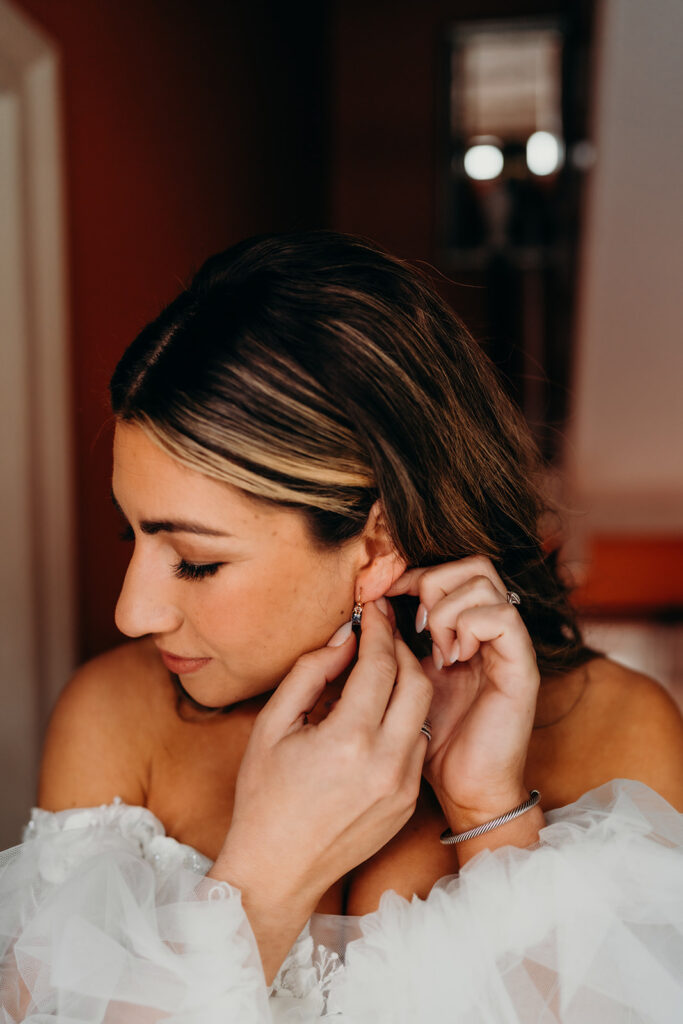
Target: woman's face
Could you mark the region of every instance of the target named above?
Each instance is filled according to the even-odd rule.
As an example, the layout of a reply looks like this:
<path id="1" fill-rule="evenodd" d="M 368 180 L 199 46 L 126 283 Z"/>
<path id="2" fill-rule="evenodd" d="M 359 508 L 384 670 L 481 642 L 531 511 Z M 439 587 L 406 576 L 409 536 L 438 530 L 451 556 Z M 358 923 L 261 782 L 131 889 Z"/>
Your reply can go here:
<path id="1" fill-rule="evenodd" d="M 362 542 L 352 541 L 331 549 L 320 550 L 310 538 L 302 513 L 257 502 L 240 490 L 182 465 L 160 449 L 138 426 L 119 423 L 114 434 L 113 496 L 135 534 L 135 545 L 116 609 L 116 626 L 132 638 L 150 634 L 160 651 L 188 661 L 163 660 L 195 700 L 209 706 L 228 705 L 274 689 L 301 653 L 324 646 L 338 627 L 350 618 L 357 572 L 364 559 Z"/>

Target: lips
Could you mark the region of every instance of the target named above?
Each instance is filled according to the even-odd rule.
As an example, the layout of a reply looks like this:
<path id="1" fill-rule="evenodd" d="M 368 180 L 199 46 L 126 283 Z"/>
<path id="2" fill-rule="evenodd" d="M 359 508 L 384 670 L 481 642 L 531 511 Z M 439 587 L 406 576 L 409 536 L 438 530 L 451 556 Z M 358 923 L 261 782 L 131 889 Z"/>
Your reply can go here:
<path id="1" fill-rule="evenodd" d="M 163 650 L 160 650 L 161 657 L 165 665 L 169 670 L 178 675 L 188 674 L 197 671 L 207 665 L 213 659 L 209 658 L 190 658 L 180 657 Z"/>

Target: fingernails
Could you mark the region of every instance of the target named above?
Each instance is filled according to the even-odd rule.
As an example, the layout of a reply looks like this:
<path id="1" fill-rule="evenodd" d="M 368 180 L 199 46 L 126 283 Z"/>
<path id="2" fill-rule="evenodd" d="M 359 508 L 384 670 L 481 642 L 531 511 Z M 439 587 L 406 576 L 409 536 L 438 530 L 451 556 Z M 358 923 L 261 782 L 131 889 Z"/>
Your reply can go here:
<path id="1" fill-rule="evenodd" d="M 386 600 L 383 596 L 378 598 L 375 602 L 376 605 L 382 613 L 386 616 L 388 616 L 389 608 Z"/>
<path id="2" fill-rule="evenodd" d="M 458 660 L 460 652 L 459 640 L 457 638 L 454 642 L 451 652 L 450 660 L 447 664 L 452 665 Z"/>
<path id="3" fill-rule="evenodd" d="M 423 631 L 427 623 L 427 609 L 421 604 L 420 604 L 417 611 L 415 628 L 418 634 Z"/>
<path id="4" fill-rule="evenodd" d="M 443 655 L 439 647 L 435 643 L 432 646 L 432 656 L 433 662 L 437 670 L 441 670 L 444 665 L 444 660 Z"/>
<path id="5" fill-rule="evenodd" d="M 336 647 L 340 646 L 346 642 L 352 631 L 352 622 L 348 621 L 341 626 L 334 634 L 328 642 L 327 646 Z"/>

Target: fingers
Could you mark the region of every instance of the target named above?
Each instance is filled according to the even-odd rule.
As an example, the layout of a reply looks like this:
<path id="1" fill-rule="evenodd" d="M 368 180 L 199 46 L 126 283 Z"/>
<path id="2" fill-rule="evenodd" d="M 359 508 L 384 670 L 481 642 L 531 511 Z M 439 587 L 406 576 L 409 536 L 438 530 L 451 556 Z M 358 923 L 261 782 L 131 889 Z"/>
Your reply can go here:
<path id="1" fill-rule="evenodd" d="M 454 624 L 459 648 L 459 661 L 466 661 L 473 657 L 483 643 L 487 642 L 487 674 L 500 691 L 511 696 L 519 695 L 521 687 L 525 692 L 530 688 L 536 691 L 540 679 L 534 649 L 525 626 L 514 606 L 506 604 L 468 607 L 457 616 Z"/>
<path id="2" fill-rule="evenodd" d="M 396 636 L 395 645 L 397 668 L 397 679 L 382 722 L 382 731 L 392 745 L 400 747 L 407 746 L 410 750 L 414 744 L 419 744 L 423 760 L 426 750 L 427 737 L 424 744 L 420 743 L 420 728 L 428 715 L 433 695 L 433 686 L 421 667 L 420 662 L 401 638 Z"/>
<path id="3" fill-rule="evenodd" d="M 458 641 L 457 618 L 466 608 L 493 605 L 509 608 L 505 598 L 487 576 L 480 575 L 471 578 L 453 591 L 440 599 L 427 612 L 427 627 L 445 665 L 453 664 L 455 660 L 466 658 Z M 516 616 L 522 626 L 521 616 L 515 611 Z M 435 651 L 435 662 L 438 668 L 438 655 Z"/>
<path id="4" fill-rule="evenodd" d="M 341 697 L 330 714 L 338 721 L 347 718 L 354 728 L 364 727 L 376 728 L 381 722 L 394 686 L 397 670 L 394 635 L 390 619 L 377 606 L 376 602 L 369 602 L 364 605 L 362 632 L 358 649 L 358 659 L 344 686 Z"/>
<path id="5" fill-rule="evenodd" d="M 427 628 L 433 641 L 433 659 L 435 667 L 439 670 L 459 659 L 464 660 L 475 652 L 464 655 L 458 638 L 456 624 L 457 617 L 465 608 L 474 606 L 506 604 L 507 589 L 489 559 L 483 556 L 474 556 L 434 567 L 407 570 L 388 592 L 389 596 L 408 592 L 420 598 L 420 604 L 417 610 L 415 628 L 419 632 Z M 523 624 L 518 612 L 516 616 L 522 629 Z"/>
<path id="6" fill-rule="evenodd" d="M 489 559 L 483 556 L 473 556 L 436 566 L 406 570 L 385 594 L 389 597 L 409 594 L 420 597 L 421 602 L 428 610 L 439 600 L 475 576 L 483 576 L 489 579 L 501 596 L 505 598 L 506 588 Z"/>
<path id="7" fill-rule="evenodd" d="M 337 678 L 348 665 L 356 648 L 355 636 L 351 633 L 340 646 L 334 647 L 327 646 L 301 656 L 288 674 L 282 681 L 261 711 L 257 719 L 257 725 L 274 743 L 300 723 L 302 716 L 313 707 L 321 695 L 326 684 Z"/>

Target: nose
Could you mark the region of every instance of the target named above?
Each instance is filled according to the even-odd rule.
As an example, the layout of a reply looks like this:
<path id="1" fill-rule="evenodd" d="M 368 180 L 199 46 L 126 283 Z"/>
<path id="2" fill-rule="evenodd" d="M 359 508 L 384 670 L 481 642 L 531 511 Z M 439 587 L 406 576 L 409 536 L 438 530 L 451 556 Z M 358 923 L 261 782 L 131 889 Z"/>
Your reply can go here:
<path id="1" fill-rule="evenodd" d="M 152 559 L 144 559 L 136 550 L 131 558 L 117 603 L 115 613 L 115 622 L 118 629 L 127 636 L 136 637 L 157 633 L 173 633 L 181 624 L 183 619 L 182 610 L 170 600 L 169 589 L 170 581 L 166 582 L 163 576 L 168 574 L 168 567 L 155 566 Z"/>

